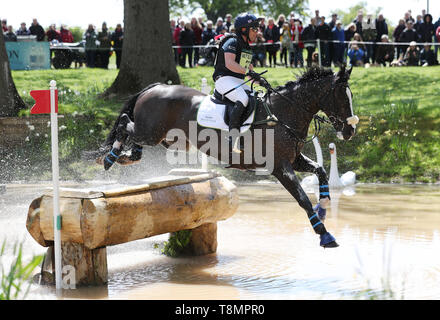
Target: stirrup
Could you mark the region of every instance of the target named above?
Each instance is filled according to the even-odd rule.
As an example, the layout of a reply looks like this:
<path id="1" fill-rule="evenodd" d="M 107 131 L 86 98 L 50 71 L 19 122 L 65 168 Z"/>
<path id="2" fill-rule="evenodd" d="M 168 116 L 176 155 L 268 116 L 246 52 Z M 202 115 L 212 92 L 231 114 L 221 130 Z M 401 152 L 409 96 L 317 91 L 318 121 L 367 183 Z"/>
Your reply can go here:
<path id="1" fill-rule="evenodd" d="M 232 152 L 240 154 L 241 152 L 242 154 L 242 149 L 241 151 L 238 147 L 238 145 L 240 138 L 240 136 L 238 136 L 235 140 L 235 141 L 232 146 Z M 232 137 L 231 138 L 232 140 Z"/>

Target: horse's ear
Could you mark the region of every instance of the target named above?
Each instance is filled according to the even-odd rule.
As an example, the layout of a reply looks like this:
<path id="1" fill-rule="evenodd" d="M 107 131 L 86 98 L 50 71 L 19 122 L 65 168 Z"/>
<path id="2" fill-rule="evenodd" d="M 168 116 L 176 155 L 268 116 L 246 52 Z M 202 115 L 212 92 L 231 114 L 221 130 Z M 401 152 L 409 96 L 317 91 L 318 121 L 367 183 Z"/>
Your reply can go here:
<path id="1" fill-rule="evenodd" d="M 351 66 L 347 71 L 347 78 L 350 78 L 353 68 L 353 66 Z"/>
<path id="2" fill-rule="evenodd" d="M 348 80 L 349 74 L 348 76 L 346 72 L 346 68 L 345 64 L 343 64 L 338 72 L 335 77 L 336 83 L 345 82 Z"/>

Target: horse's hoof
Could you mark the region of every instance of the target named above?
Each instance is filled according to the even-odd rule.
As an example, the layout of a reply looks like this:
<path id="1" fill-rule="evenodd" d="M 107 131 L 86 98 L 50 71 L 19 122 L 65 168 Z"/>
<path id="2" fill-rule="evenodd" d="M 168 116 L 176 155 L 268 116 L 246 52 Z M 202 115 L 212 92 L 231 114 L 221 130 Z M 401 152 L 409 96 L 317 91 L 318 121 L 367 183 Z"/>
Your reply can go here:
<path id="1" fill-rule="evenodd" d="M 318 203 L 313 209 L 313 211 L 317 213 L 318 217 L 321 221 L 324 221 L 326 217 L 326 209 L 322 208 L 320 204 Z"/>
<path id="2" fill-rule="evenodd" d="M 325 248 L 334 248 L 339 246 L 336 242 L 335 238 L 328 232 L 325 233 L 321 235 L 320 236 L 320 246 L 324 247 Z"/>
<path id="3" fill-rule="evenodd" d="M 124 166 L 129 165 L 131 165 L 140 162 L 140 160 L 135 160 L 137 161 L 132 160 L 128 155 L 124 154 L 118 158 L 116 162 L 120 165 Z"/>

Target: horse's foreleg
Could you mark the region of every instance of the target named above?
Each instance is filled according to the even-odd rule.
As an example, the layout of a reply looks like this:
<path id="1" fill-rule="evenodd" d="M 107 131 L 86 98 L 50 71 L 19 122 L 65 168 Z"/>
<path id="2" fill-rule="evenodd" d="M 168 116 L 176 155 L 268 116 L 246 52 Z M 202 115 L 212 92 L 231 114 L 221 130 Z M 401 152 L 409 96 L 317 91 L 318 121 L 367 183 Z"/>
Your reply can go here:
<path id="1" fill-rule="evenodd" d="M 312 226 L 315 232 L 320 235 L 320 245 L 326 248 L 329 247 L 337 247 L 338 245 L 335 240 L 335 239 L 326 229 L 323 223 L 313 209 L 312 204 L 306 194 L 302 188 L 298 179 L 294 172 L 292 164 L 288 161 L 284 160 L 275 169 L 272 174 L 274 175 L 293 197 L 297 200 L 299 204 L 306 212 Z"/>
<path id="2" fill-rule="evenodd" d="M 330 197 L 328 178 L 326 172 L 322 166 L 307 157 L 301 153 L 295 160 L 293 163 L 293 168 L 295 171 L 312 173 L 317 175 L 319 183 L 319 204 L 313 209 L 318 212 L 318 214 L 321 220 L 324 220 L 326 215 L 326 209 L 331 198 Z"/>

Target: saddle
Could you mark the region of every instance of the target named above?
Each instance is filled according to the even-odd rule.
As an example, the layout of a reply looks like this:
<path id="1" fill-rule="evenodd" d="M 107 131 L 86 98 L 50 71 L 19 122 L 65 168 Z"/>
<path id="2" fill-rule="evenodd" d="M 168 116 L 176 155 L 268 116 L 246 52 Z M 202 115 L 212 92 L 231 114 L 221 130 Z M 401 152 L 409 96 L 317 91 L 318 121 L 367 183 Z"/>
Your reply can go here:
<path id="1" fill-rule="evenodd" d="M 235 105 L 235 103 L 230 100 L 222 95 L 218 91 L 214 90 L 214 94 L 211 97 L 211 101 L 217 104 L 221 104 L 225 105 L 224 120 L 225 124 L 229 125 L 230 115 Z M 257 105 L 261 98 L 256 97 L 251 91 L 245 91 L 248 95 L 249 99 L 248 105 L 246 106 L 241 118 L 240 124 L 243 125 L 245 121 L 249 118 L 253 111 L 256 110 Z"/>

